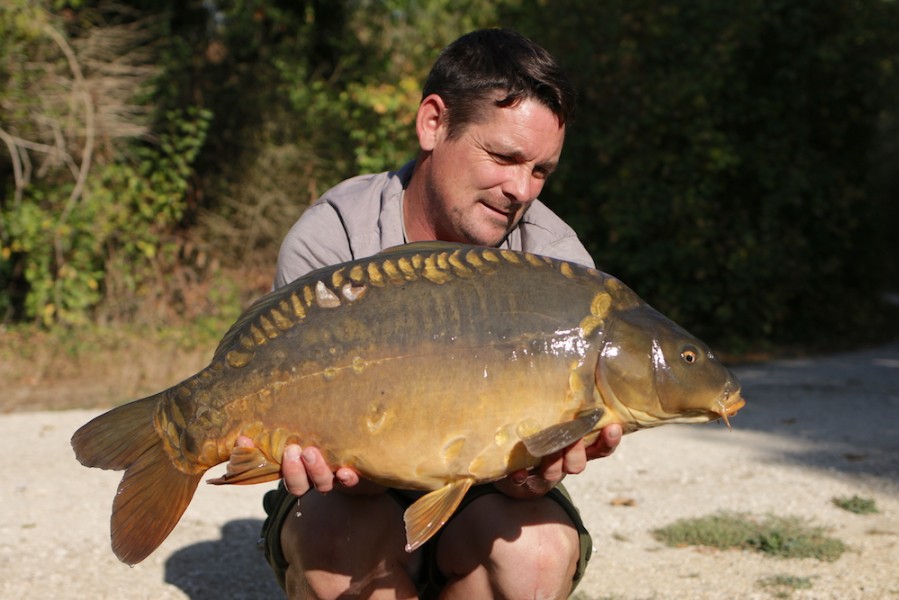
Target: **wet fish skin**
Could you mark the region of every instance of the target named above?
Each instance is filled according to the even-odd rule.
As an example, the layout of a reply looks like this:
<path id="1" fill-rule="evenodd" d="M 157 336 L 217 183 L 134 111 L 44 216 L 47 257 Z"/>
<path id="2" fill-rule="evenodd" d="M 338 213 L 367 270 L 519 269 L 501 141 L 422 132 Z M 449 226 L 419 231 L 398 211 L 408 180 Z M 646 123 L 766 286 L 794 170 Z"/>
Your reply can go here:
<path id="1" fill-rule="evenodd" d="M 586 434 L 591 440 L 605 424 L 620 422 L 627 432 L 668 422 L 702 422 L 731 415 L 743 405 L 738 382 L 706 346 L 648 306 L 618 280 L 594 270 L 525 253 L 450 244 L 414 244 L 370 258 L 318 270 L 266 296 L 246 312 L 224 337 L 208 367 L 172 388 L 107 412 L 78 430 L 72 440 L 79 461 L 88 466 L 126 470 L 113 504 L 112 539 L 115 554 L 130 565 L 148 556 L 174 528 L 206 470 L 228 460 L 228 472 L 215 483 L 257 483 L 278 478 L 283 447 L 289 442 L 319 446 L 331 466 L 350 466 L 383 485 L 434 491 L 412 506 L 405 517 L 411 550 L 442 526 L 470 485 L 498 479 L 512 471 L 537 465 L 541 456 L 563 448 Z M 234 448 L 240 434 L 254 439 L 254 449 Z"/>

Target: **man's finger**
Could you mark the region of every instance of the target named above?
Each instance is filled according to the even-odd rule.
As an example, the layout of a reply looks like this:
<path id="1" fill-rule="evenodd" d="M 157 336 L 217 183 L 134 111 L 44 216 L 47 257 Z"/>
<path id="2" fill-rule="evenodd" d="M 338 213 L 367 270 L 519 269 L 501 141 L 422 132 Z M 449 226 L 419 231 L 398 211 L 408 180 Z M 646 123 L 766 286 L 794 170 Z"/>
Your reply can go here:
<path id="1" fill-rule="evenodd" d="M 539 470 L 539 477 L 553 484 L 561 480 L 564 475 L 564 456 L 560 453 L 555 453 L 544 457 Z"/>
<path id="2" fill-rule="evenodd" d="M 295 444 L 290 444 L 285 447 L 282 457 L 281 471 L 284 483 L 290 493 L 297 496 L 302 496 L 311 489 L 311 486 L 306 473 L 306 468 L 302 461 L 301 457 L 302 451 L 301 447 Z"/>
<path id="3" fill-rule="evenodd" d="M 331 491 L 334 486 L 334 474 L 324 460 L 319 450 L 314 447 L 306 447 L 302 453 L 302 461 L 305 466 L 307 475 L 310 480 L 312 485 L 320 492 L 325 493 Z"/>
<path id="4" fill-rule="evenodd" d="M 562 471 L 566 474 L 576 474 L 580 473 L 586 468 L 587 460 L 587 455 L 583 441 L 579 440 L 578 442 L 566 449 L 563 455 L 563 460 Z"/>
<path id="5" fill-rule="evenodd" d="M 353 469 L 347 468 L 339 468 L 335 474 L 335 477 L 339 483 L 341 485 L 345 487 L 355 487 L 360 481 L 358 474 Z"/>
<path id="6" fill-rule="evenodd" d="M 601 431 L 595 443 L 590 446 L 586 451 L 588 460 L 596 458 L 600 458 L 608 456 L 613 453 L 621 441 L 622 433 L 622 427 L 618 424 L 610 424 Z"/>

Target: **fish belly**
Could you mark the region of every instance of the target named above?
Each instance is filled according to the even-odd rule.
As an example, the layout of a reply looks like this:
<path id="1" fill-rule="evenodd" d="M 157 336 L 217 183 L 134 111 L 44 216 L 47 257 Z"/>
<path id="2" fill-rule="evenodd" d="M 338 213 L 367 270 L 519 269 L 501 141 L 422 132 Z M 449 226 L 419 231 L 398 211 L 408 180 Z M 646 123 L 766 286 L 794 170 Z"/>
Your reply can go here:
<path id="1" fill-rule="evenodd" d="M 346 368 L 327 381 L 313 382 L 303 378 L 274 397 L 271 424 L 285 428 L 301 442 L 322 448 L 330 465 L 354 466 L 368 478 L 395 487 L 434 489 L 459 478 L 496 479 L 511 471 L 534 465 L 537 461 L 525 451 L 520 438 L 569 419 L 585 407 L 586 400 L 568 394 L 570 364 L 557 358 L 545 357 L 522 364 L 502 363 L 497 367 L 488 357 L 434 356 L 421 353 L 370 365 L 361 373 Z"/>

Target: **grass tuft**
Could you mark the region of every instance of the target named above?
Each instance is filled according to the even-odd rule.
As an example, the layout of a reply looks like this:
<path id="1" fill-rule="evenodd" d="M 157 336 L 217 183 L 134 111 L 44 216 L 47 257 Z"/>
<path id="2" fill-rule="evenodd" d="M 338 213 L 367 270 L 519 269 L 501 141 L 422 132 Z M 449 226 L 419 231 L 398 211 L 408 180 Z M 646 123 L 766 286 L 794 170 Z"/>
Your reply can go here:
<path id="1" fill-rule="evenodd" d="M 787 598 L 791 597 L 793 591 L 797 590 L 812 589 L 812 580 L 808 577 L 800 577 L 789 575 L 773 575 L 756 581 L 758 586 L 766 589 L 772 593 L 775 598 Z"/>
<path id="2" fill-rule="evenodd" d="M 832 503 L 836 506 L 844 510 L 857 514 L 871 514 L 879 512 L 873 499 L 865 498 L 854 495 L 850 498 L 846 497 L 836 497 L 832 499 Z"/>
<path id="3" fill-rule="evenodd" d="M 822 528 L 810 526 L 801 519 L 794 517 L 769 516 L 760 521 L 744 514 L 723 512 L 710 516 L 692 519 L 682 519 L 666 527 L 654 530 L 653 534 L 656 539 L 670 546 L 703 546 L 721 549 L 735 549 L 754 550 L 770 556 L 781 558 L 813 558 L 823 561 L 831 562 L 839 558 L 846 548 L 842 541 L 826 536 Z"/>

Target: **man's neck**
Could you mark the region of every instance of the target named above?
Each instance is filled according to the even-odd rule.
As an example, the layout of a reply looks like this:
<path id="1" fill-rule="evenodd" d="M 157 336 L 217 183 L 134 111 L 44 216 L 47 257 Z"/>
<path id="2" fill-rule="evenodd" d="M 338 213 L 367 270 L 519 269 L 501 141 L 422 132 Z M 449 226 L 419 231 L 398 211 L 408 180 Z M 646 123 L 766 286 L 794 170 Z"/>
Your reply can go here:
<path id="1" fill-rule="evenodd" d="M 426 241 L 436 240 L 437 236 L 432 223 L 428 217 L 427 191 L 425 185 L 426 176 L 421 171 L 427 168 L 426 158 L 420 156 L 403 196 L 402 210 L 405 233 L 407 242 Z"/>

